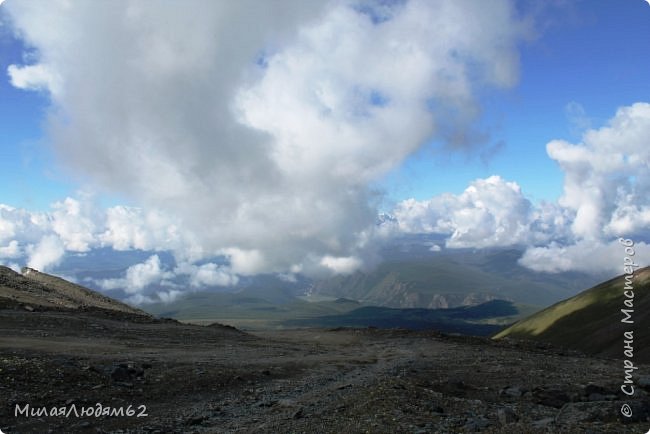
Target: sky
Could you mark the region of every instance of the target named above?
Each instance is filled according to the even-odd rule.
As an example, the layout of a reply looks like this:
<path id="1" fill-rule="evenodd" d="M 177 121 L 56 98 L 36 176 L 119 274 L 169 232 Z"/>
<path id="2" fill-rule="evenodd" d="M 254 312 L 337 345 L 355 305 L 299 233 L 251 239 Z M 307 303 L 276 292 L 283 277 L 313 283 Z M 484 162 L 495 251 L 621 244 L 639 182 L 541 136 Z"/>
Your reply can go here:
<path id="1" fill-rule="evenodd" d="M 139 301 L 148 287 L 183 275 L 193 288 L 236 284 L 239 277 L 261 273 L 316 276 L 353 272 L 376 263 L 378 247 L 403 234 L 443 234 L 442 248 L 484 248 L 516 246 L 524 251 L 519 263 L 540 272 L 620 270 L 621 237 L 635 240 L 640 263 L 647 264 L 650 257 L 650 81 L 650 5 L 642 0 L 548 1 L 373 1 L 363 0 L 243 2 L 176 1 L 46 2 L 8 0 L 0 5 L 0 231 L 0 263 L 16 268 L 27 265 L 46 271 L 55 269 L 67 255 L 82 255 L 100 248 L 151 252 L 147 261 L 134 263 L 121 278 L 97 282 L 103 288 L 125 287 Z M 168 269 L 160 260 L 160 252 L 172 252 L 176 266 Z"/>

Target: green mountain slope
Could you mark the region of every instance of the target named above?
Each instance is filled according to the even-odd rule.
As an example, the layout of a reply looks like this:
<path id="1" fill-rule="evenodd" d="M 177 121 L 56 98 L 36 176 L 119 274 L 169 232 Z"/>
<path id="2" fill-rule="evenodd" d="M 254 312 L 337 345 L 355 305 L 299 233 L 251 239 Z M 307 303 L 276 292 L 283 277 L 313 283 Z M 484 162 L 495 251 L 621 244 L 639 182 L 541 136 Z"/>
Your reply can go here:
<path id="1" fill-rule="evenodd" d="M 634 361 L 650 361 L 650 276 L 650 266 L 636 271 L 632 284 L 634 291 L 632 318 L 635 324 L 625 324 L 620 321 L 626 317 L 620 309 L 627 309 L 623 301 L 627 299 L 624 293 L 625 280 L 623 275 L 600 284 L 573 297 L 555 304 L 509 327 L 495 335 L 494 340 L 506 337 L 544 341 L 563 347 L 577 349 L 593 354 L 614 357 L 623 357 L 624 338 L 623 333 L 630 330 L 634 330 Z"/>

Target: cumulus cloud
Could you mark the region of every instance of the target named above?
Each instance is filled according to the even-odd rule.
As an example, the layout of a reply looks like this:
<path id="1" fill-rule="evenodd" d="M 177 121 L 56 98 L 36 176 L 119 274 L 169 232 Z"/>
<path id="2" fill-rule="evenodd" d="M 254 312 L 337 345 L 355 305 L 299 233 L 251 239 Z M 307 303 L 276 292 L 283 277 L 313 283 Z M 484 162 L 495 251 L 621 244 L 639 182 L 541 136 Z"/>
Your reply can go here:
<path id="1" fill-rule="evenodd" d="M 33 90 L 48 90 L 54 94 L 60 93 L 60 79 L 45 66 L 40 63 L 35 65 L 29 65 L 20 67 L 15 65 L 10 65 L 7 70 L 12 85 L 20 89 Z"/>
<path id="2" fill-rule="evenodd" d="M 623 233 L 631 235 L 639 235 L 648 228 L 650 221 L 650 198 L 647 194 L 650 183 L 650 148 L 647 141 L 650 136 L 650 103 L 637 103 L 630 106 L 620 108 L 606 126 L 599 129 L 592 129 L 585 132 L 581 143 L 573 144 L 560 140 L 551 141 L 547 146 L 547 152 L 551 158 L 558 162 L 565 175 L 563 196 L 558 200 L 561 205 L 575 212 L 575 219 L 572 225 L 572 231 L 577 237 L 594 240 L 604 236 L 615 237 Z"/>
<path id="3" fill-rule="evenodd" d="M 58 237 L 54 235 L 47 235 L 42 238 L 38 244 L 34 245 L 29 245 L 27 248 L 27 252 L 29 256 L 27 264 L 30 267 L 38 270 L 45 271 L 49 268 L 60 263 L 65 253 L 64 245 Z"/>
<path id="4" fill-rule="evenodd" d="M 517 42 L 529 32 L 509 2 L 412 1 L 388 3 L 343 1 L 321 2 L 151 2 L 147 1 L 11 2 L 7 6 L 18 32 L 37 54 L 35 64 L 11 67 L 12 82 L 20 88 L 48 88 L 53 102 L 50 130 L 54 148 L 69 165 L 106 188 L 129 194 L 146 209 L 157 209 L 178 225 L 162 227 L 146 240 L 122 227 L 130 212 L 114 208 L 102 240 L 119 248 L 146 247 L 177 238 L 195 240 L 187 257 L 229 256 L 234 273 L 341 270 L 360 264 L 376 217 L 376 199 L 368 186 L 432 138 L 444 138 L 450 146 L 467 145 L 481 109 L 474 93 L 477 86 L 509 87 L 517 81 Z M 66 224 L 57 229 L 67 248 L 83 250 L 90 247 L 86 225 L 74 234 Z M 477 235 L 460 233 L 454 238 L 458 243 Z M 495 218 L 475 213 L 466 221 Z M 61 211 L 73 216 L 74 209 L 64 203 Z"/>
<path id="5" fill-rule="evenodd" d="M 349 274 L 360 268 L 361 264 L 359 259 L 354 257 L 338 257 L 326 256 L 321 261 L 322 265 L 333 271 L 334 273 L 339 274 Z"/>
<path id="6" fill-rule="evenodd" d="M 422 202 L 411 199 L 400 202 L 393 211 L 396 221 L 388 223 L 405 233 L 437 233 L 447 235 L 446 246 L 479 248 L 516 245 L 528 247 L 519 263 L 537 271 L 552 272 L 575 270 L 590 272 L 620 272 L 621 252 L 616 239 L 622 236 L 636 241 L 640 252 L 646 257 L 650 216 L 650 149 L 647 145 L 647 139 L 650 135 L 650 103 L 638 103 L 620 108 L 603 128 L 585 130 L 580 143 L 572 144 L 563 140 L 553 140 L 547 144 L 548 155 L 558 163 L 564 173 L 564 191 L 558 203 L 543 202 L 535 206 L 525 197 L 516 183 L 506 181 L 497 176 L 476 180 L 460 195 L 445 194 Z M 639 263 L 648 264 L 648 259 L 641 258 Z"/>
<path id="7" fill-rule="evenodd" d="M 154 250 L 161 251 L 166 250 L 173 251 L 179 260 L 193 260 L 203 257 L 203 252 L 200 245 L 187 233 L 180 230 L 178 221 L 159 211 L 154 209 L 145 210 L 141 208 L 119 205 L 106 209 L 103 230 L 97 234 L 97 241 L 103 246 L 109 246 L 116 250 L 121 251 L 136 249 L 146 251 Z"/>
<path id="8" fill-rule="evenodd" d="M 581 143 L 574 144 L 561 140 L 554 140 L 547 144 L 548 155 L 558 162 L 564 173 L 564 192 L 558 203 L 573 215 L 570 227 L 574 242 L 569 244 L 537 247 L 529 249 L 521 260 L 522 264 L 540 271 L 577 269 L 582 270 L 620 270 L 621 249 L 614 240 L 621 236 L 638 241 L 637 249 L 642 253 L 640 262 L 646 266 L 648 255 L 648 230 L 650 226 L 650 196 L 646 193 L 650 187 L 650 150 L 647 141 L 650 136 L 650 103 L 636 103 L 629 106 L 619 108 L 613 118 L 602 128 L 588 130 L 583 134 Z"/>
<path id="9" fill-rule="evenodd" d="M 531 237 L 530 228 L 534 215 L 530 201 L 524 197 L 518 184 L 506 181 L 497 175 L 484 179 L 477 179 L 460 195 L 446 194 L 423 201 L 411 199 L 400 202 L 394 210 L 399 230 L 406 233 L 434 233 L 447 234 L 446 246 L 451 248 L 470 247 L 489 247 L 522 244 L 528 243 Z"/>
<path id="10" fill-rule="evenodd" d="M 165 280 L 173 278 L 175 274 L 162 268 L 160 259 L 158 255 L 151 255 L 145 262 L 133 265 L 127 269 L 125 277 L 116 279 L 105 279 L 99 282 L 100 286 L 104 289 L 122 289 L 129 294 L 134 294 L 141 291 L 150 285 L 155 284 L 163 284 Z"/>
<path id="11" fill-rule="evenodd" d="M 213 263 L 193 264 L 203 256 L 203 252 L 193 239 L 184 236 L 173 220 L 159 211 L 118 205 L 102 210 L 94 201 L 91 195 L 80 193 L 78 198 L 69 197 L 51 204 L 51 212 L 32 212 L 0 204 L 0 260 L 15 268 L 19 268 L 15 261 L 23 260 L 23 264 L 44 271 L 51 270 L 62 261 L 66 253 L 83 254 L 93 249 L 107 247 L 117 251 L 132 250 L 170 252 L 178 265 L 172 270 L 163 269 L 159 256 L 155 254 L 142 264 L 136 264 L 127 270 L 123 278 L 102 280 L 98 283 L 105 289 L 123 289 L 132 294 L 145 290 L 148 286 L 162 284 L 169 286 L 180 285 L 171 281 L 180 279 L 192 288 L 236 285 L 239 279 L 237 273 L 246 274 L 258 266 L 254 262 L 260 258 L 254 253 L 231 250 L 225 251 L 218 257 L 223 260 L 230 257 L 233 267 Z M 164 299 L 168 301 L 177 296 L 174 292 L 162 291 L 158 299 L 152 297 L 151 301 Z"/>
<path id="12" fill-rule="evenodd" d="M 51 225 L 52 229 L 59 237 L 64 244 L 66 250 L 78 252 L 84 252 L 89 251 L 91 247 L 95 242 L 96 222 L 101 218 L 97 215 L 93 215 L 95 209 L 90 201 L 80 201 L 69 197 L 60 202 L 56 202 L 52 205 L 53 209 L 51 213 Z"/>
<path id="13" fill-rule="evenodd" d="M 21 257 L 22 253 L 21 249 L 17 240 L 12 240 L 5 246 L 0 246 L 0 258 L 16 258 Z"/>
<path id="14" fill-rule="evenodd" d="M 225 267 L 214 263 L 203 264 L 199 266 L 187 263 L 182 263 L 173 271 L 178 275 L 188 275 L 191 287 L 199 287 L 232 286 L 237 284 L 239 279 L 232 271 L 229 267 Z"/>
<path id="15" fill-rule="evenodd" d="M 239 280 L 238 276 L 232 273 L 229 267 L 212 263 L 197 265 L 186 262 L 179 264 L 173 269 L 167 269 L 162 263 L 158 254 L 153 254 L 145 261 L 128 267 L 123 278 L 102 279 L 95 282 L 103 289 L 108 290 L 118 289 L 123 290 L 128 296 L 127 301 L 134 304 L 142 304 L 158 302 L 171 303 L 188 290 L 188 284 L 191 289 L 211 287 L 235 286 Z M 182 278 L 188 278 L 182 283 L 178 283 Z"/>
<path id="16" fill-rule="evenodd" d="M 540 247 L 532 247 L 526 250 L 519 263 L 536 271 L 555 273 L 566 271 L 581 271 L 589 273 L 595 272 L 617 274 L 623 273 L 623 264 L 624 250 L 620 243 L 616 240 L 608 242 L 581 240 L 573 244 L 563 245 L 556 243 L 552 243 L 548 246 Z M 636 260 L 639 266 L 646 266 L 650 257 L 650 244 L 641 242 L 634 245 Z"/>

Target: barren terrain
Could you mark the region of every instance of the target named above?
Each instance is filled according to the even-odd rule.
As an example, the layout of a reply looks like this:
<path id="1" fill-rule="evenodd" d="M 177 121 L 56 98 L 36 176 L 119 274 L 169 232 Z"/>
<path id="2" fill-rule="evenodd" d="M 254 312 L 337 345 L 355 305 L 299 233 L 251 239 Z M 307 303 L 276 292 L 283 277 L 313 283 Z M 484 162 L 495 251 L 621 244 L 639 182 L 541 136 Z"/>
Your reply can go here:
<path id="1" fill-rule="evenodd" d="M 495 432 L 511 433 L 538 432 L 647 432 L 649 409 L 646 392 L 639 386 L 632 401 L 618 391 L 624 375 L 621 360 L 596 359 L 535 344 L 527 344 L 400 330 L 352 329 L 272 331 L 249 335 L 229 327 L 188 325 L 96 309 L 31 311 L 17 308 L 0 310 L 0 427 L 6 434 L 59 432 L 200 433 L 288 432 L 305 433 L 404 432 L 408 433 Z M 16 408 L 74 408 L 98 407 L 115 409 L 133 406 L 134 416 L 52 417 L 16 415 Z M 622 403 L 631 405 L 632 419 L 619 416 Z M 142 410 L 145 405 L 147 417 L 136 417 Z M 647 372 L 649 367 L 642 364 L 637 372 Z"/>

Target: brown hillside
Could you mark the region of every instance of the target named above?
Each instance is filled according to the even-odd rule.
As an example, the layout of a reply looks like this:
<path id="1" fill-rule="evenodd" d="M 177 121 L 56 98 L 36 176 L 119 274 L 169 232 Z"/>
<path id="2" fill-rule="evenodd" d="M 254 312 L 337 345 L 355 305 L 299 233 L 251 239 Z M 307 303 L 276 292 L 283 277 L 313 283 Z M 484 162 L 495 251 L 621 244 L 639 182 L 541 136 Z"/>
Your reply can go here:
<path id="1" fill-rule="evenodd" d="M 22 274 L 17 273 L 9 268 L 0 266 L 0 306 L 13 307 L 21 305 L 27 309 L 79 309 L 96 308 L 145 316 L 151 316 L 140 310 L 84 287 L 54 276 L 46 274 L 30 268 L 23 268 Z"/>

